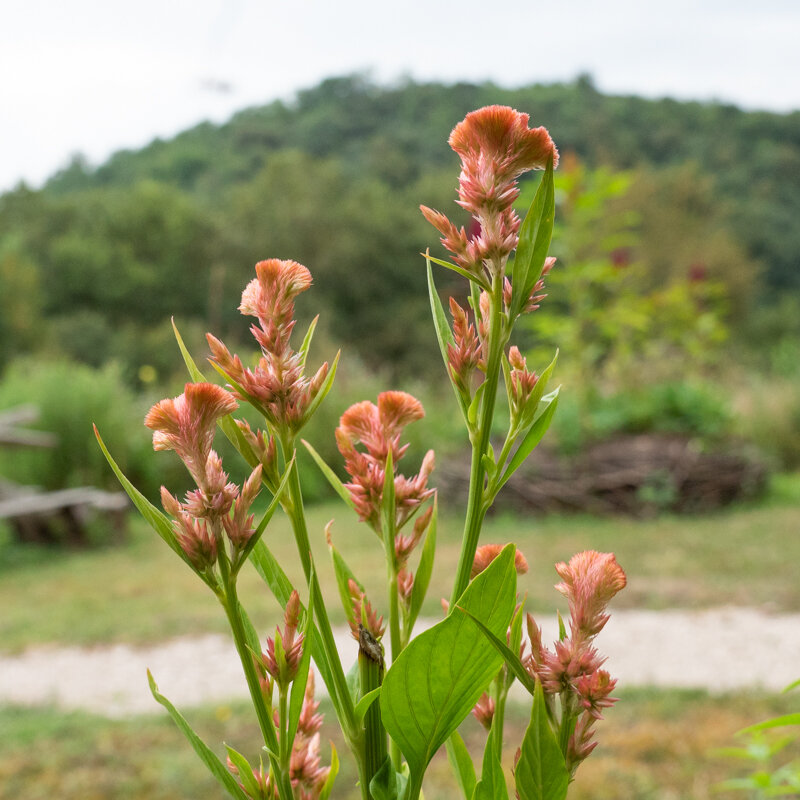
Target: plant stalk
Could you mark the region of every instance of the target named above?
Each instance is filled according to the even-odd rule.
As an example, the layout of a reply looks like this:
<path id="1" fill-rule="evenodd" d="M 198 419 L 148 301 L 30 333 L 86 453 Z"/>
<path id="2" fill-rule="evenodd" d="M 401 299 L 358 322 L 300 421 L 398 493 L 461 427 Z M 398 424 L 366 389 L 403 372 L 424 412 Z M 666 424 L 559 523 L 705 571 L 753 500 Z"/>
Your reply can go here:
<path id="1" fill-rule="evenodd" d="M 367 786 L 387 758 L 387 735 L 381 719 L 379 702 L 375 701 L 367 711 L 364 721 L 364 778 Z M 362 696 L 381 686 L 384 672 L 384 663 L 381 644 L 361 625 L 359 631 L 359 650 L 358 659 L 361 690 Z"/>
<path id="2" fill-rule="evenodd" d="M 486 472 L 482 459 L 488 450 L 501 368 L 504 336 L 501 314 L 503 282 L 502 270 L 498 269 L 493 279 L 491 297 L 489 335 L 489 356 L 487 361 L 486 384 L 481 403 L 477 437 L 473 437 L 473 442 L 468 503 L 462 545 L 457 574 L 450 600 L 450 609 L 454 608 L 458 600 L 468 584 L 483 521 L 486 511 L 484 504 L 484 487 Z"/>

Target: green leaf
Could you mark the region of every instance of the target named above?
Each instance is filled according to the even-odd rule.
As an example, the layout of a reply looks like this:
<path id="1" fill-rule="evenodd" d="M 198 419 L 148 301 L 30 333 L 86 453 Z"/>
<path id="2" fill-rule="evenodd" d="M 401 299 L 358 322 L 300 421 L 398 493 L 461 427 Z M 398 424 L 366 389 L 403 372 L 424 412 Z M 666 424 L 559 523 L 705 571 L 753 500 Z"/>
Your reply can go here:
<path id="1" fill-rule="evenodd" d="M 227 415 L 218 420 L 218 424 L 223 433 L 252 468 L 259 462 L 246 440 L 233 419 L 232 415 Z M 173 318 L 172 323 L 173 331 L 185 364 L 191 377 L 194 382 L 209 382 L 205 375 L 200 371 L 184 343 Z"/>
<path id="2" fill-rule="evenodd" d="M 422 550 L 418 567 L 414 579 L 406 624 L 406 634 L 408 639 L 420 612 L 426 596 L 432 574 L 435 554 L 438 520 L 438 498 L 434 498 L 433 511 Z"/>
<path id="3" fill-rule="evenodd" d="M 185 719 L 170 702 L 167 698 L 160 694 L 152 675 L 148 669 L 147 675 L 151 692 L 158 703 L 165 707 L 175 723 L 190 743 L 192 747 L 214 776 L 229 793 L 238 800 L 248 800 L 247 796 L 234 777 L 216 755 L 193 730 Z"/>
<path id="4" fill-rule="evenodd" d="M 334 782 L 339 770 L 339 761 L 336 749 L 331 741 L 331 749 L 332 753 L 330 770 L 327 778 L 322 788 L 319 796 L 319 800 L 327 800 L 330 796 L 334 783 Z"/>
<path id="5" fill-rule="evenodd" d="M 336 373 L 341 351 L 338 351 L 318 392 L 308 407 L 303 417 L 300 427 L 306 424 L 316 411 L 332 388 Z"/>
<path id="6" fill-rule="evenodd" d="M 531 416 L 527 418 L 530 420 L 535 418 L 537 414 L 543 413 L 538 408 L 546 388 L 553 373 L 558 360 L 559 352 L 557 349 L 554 357 L 550 363 L 540 375 L 528 400 L 526 408 L 531 410 Z"/>
<path id="7" fill-rule="evenodd" d="M 299 351 L 301 368 L 304 370 L 308 353 L 319 318 L 318 314 L 310 324 Z"/>
<path id="8" fill-rule="evenodd" d="M 498 491 L 521 465 L 539 443 L 547 431 L 549 427 L 558 404 L 559 388 L 541 400 L 545 408 L 535 420 L 517 449 L 496 487 Z"/>
<path id="9" fill-rule="evenodd" d="M 465 718 L 502 664 L 502 659 L 467 615 L 451 613 L 446 619 L 413 639 L 392 665 L 385 677 L 380 701 L 384 727 L 406 756 L 413 780 L 420 784 L 426 767 L 433 755 Z M 516 573 L 514 567 L 514 548 L 511 544 L 466 588 L 458 604 L 481 620 L 497 637 L 505 633 L 514 611 L 516 595 Z"/>
<path id="10" fill-rule="evenodd" d="M 448 320 L 437 291 L 434 280 L 429 256 L 426 255 L 429 297 L 435 330 L 446 372 L 465 420 L 467 419 L 467 411 L 465 401 L 452 379 L 449 368 L 448 351 L 448 344 L 454 345 L 454 338 Z"/>
<path id="11" fill-rule="evenodd" d="M 332 540 L 329 544 L 330 551 L 341 602 L 349 622 L 356 622 L 348 584 L 350 580 L 354 581 L 361 591 L 364 592 L 364 586 L 356 577 L 337 548 L 333 545 Z"/>
<path id="12" fill-rule="evenodd" d="M 471 756 L 460 734 L 456 731 L 447 739 L 446 746 L 448 759 L 459 786 L 466 800 L 471 800 L 476 787 L 476 776 L 474 764 Z"/>
<path id="13" fill-rule="evenodd" d="M 260 790 L 258 782 L 255 778 L 252 767 L 244 756 L 233 748 L 226 744 L 226 749 L 230 760 L 238 770 L 239 775 L 239 779 L 245 787 L 245 791 L 253 797 L 258 797 Z"/>
<path id="14" fill-rule="evenodd" d="M 233 574 L 237 574 L 241 567 L 246 561 L 260 540 L 263 533 L 273 516 L 279 505 L 284 492 L 290 480 L 291 472 L 295 462 L 296 455 L 295 453 L 286 468 L 279 484 L 257 528 L 238 558 L 238 560 L 233 570 Z"/>
<path id="15" fill-rule="evenodd" d="M 301 440 L 322 473 L 332 487 L 351 509 L 355 510 L 355 505 L 349 492 L 332 469 L 327 464 L 310 443 L 305 440 Z"/>
<path id="16" fill-rule="evenodd" d="M 800 686 L 800 679 L 799 679 L 791 683 L 781 691 L 784 693 L 786 693 L 791 691 L 799 686 Z"/>
<path id="17" fill-rule="evenodd" d="M 457 273 L 471 282 L 476 284 L 487 291 L 491 289 L 490 285 L 482 276 L 474 274 L 451 262 L 439 259 L 432 256 L 427 252 L 422 254 L 428 261 L 435 263 Z"/>
<path id="18" fill-rule="evenodd" d="M 549 722 L 542 685 L 537 681 L 530 722 L 522 742 L 521 753 L 515 772 L 516 789 L 520 800 L 562 800 L 566 798 L 569 781 L 569 774 L 560 748 Z"/>
<path id="19" fill-rule="evenodd" d="M 482 397 L 485 391 L 486 382 L 485 381 L 479 385 L 467 410 L 466 417 L 468 423 L 470 427 L 474 427 L 477 421 L 478 413 Z"/>
<path id="20" fill-rule="evenodd" d="M 295 739 L 300 717 L 309 673 L 314 628 L 313 617 L 314 613 L 313 596 L 311 596 L 307 607 L 302 632 L 305 638 L 303 652 L 297 673 L 292 683 L 289 705 L 288 740 L 290 749 Z M 312 571 L 314 566 L 312 562 Z"/>
<path id="21" fill-rule="evenodd" d="M 280 604 L 282 608 L 286 607 L 294 587 L 276 559 L 262 539 L 258 541 L 250 555 L 250 561 Z"/>
<path id="22" fill-rule="evenodd" d="M 142 516 L 169 547 L 175 552 L 196 572 L 195 568 L 175 538 L 171 521 L 166 515 L 149 502 L 145 496 L 134 487 L 124 474 L 110 454 L 95 425 L 94 431 L 99 445 L 105 457 L 123 488 L 130 498 L 134 505 Z M 200 575 L 204 580 L 206 576 Z"/>
<path id="23" fill-rule="evenodd" d="M 476 786 L 473 796 L 473 800 L 508 800 L 508 792 L 501 764 L 497 755 L 497 749 L 494 743 L 494 738 L 497 734 L 497 730 L 493 727 L 487 739 L 484 752 L 481 779 Z"/>
<path id="24" fill-rule="evenodd" d="M 467 615 L 479 628 L 487 639 L 495 649 L 503 658 L 508 665 L 513 674 L 528 691 L 533 696 L 535 689 L 535 681 L 526 670 L 522 662 L 517 654 L 509 648 L 505 641 L 505 636 L 501 637 L 496 636 L 482 621 L 461 606 L 457 606 L 458 610 Z"/>
<path id="25" fill-rule="evenodd" d="M 379 698 L 381 688 L 380 686 L 368 692 L 356 703 L 355 710 L 355 715 L 359 724 L 363 724 L 363 722 L 367 712 L 374 702 Z"/>
<path id="26" fill-rule="evenodd" d="M 779 727 L 792 726 L 800 726 L 800 713 L 792 713 L 774 718 L 749 726 L 738 732 L 738 734 L 742 734 L 771 729 Z"/>
<path id="27" fill-rule="evenodd" d="M 392 451 L 390 447 L 386 457 L 383 489 L 381 497 L 381 521 L 386 559 L 394 561 L 395 557 L 396 518 L 394 473 Z"/>
<path id="28" fill-rule="evenodd" d="M 373 800 L 399 800 L 404 797 L 407 781 L 407 777 L 403 773 L 399 773 L 395 770 L 390 758 L 388 756 L 370 781 L 369 790 L 370 794 Z"/>
<path id="29" fill-rule="evenodd" d="M 557 611 L 558 624 L 559 634 L 559 641 L 563 641 L 566 639 L 567 635 L 566 627 L 560 611 Z"/>
<path id="30" fill-rule="evenodd" d="M 520 314 L 534 286 L 538 280 L 545 262 L 551 241 L 555 213 L 553 171 L 553 162 L 551 157 L 528 212 L 520 229 L 519 240 L 512 268 L 512 299 L 510 311 L 510 317 L 512 321 Z"/>

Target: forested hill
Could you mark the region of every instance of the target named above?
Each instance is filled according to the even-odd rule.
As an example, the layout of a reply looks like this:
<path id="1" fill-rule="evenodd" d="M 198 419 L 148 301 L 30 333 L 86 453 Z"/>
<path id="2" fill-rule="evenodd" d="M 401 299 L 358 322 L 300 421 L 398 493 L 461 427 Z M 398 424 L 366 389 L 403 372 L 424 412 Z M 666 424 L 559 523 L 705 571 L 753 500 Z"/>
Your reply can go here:
<path id="1" fill-rule="evenodd" d="M 429 167 L 457 163 L 445 143 L 452 125 L 470 110 L 491 103 L 507 104 L 531 114 L 533 124 L 545 124 L 563 152 L 573 151 L 590 164 L 602 163 L 622 168 L 645 164 L 662 168 L 691 161 L 714 178 L 715 191 L 750 254 L 764 263 L 769 286 L 800 288 L 800 116 L 800 111 L 788 114 L 743 111 L 731 105 L 602 95 L 585 76 L 572 83 L 504 89 L 491 84 L 418 84 L 410 82 L 394 87 L 380 87 L 359 76 L 333 78 L 300 93 L 293 103 L 278 102 L 240 112 L 225 125 L 202 124 L 168 141 L 156 141 L 142 150 L 119 152 L 97 170 L 87 171 L 78 163 L 51 179 L 47 191 L 60 193 L 90 186 L 127 186 L 146 178 L 165 182 L 210 198 L 229 185 L 251 180 L 275 150 L 294 147 L 315 156 L 337 156 L 353 171 L 370 173 L 400 188 L 413 182 Z"/>
<path id="2" fill-rule="evenodd" d="M 446 144 L 450 130 L 468 111 L 486 104 L 508 104 L 531 114 L 533 124 L 548 127 L 565 158 L 558 174 L 569 181 L 568 165 L 636 170 L 623 212 L 640 219 L 638 257 L 647 269 L 649 288 L 700 273 L 723 285 L 739 328 L 749 297 L 800 299 L 800 115 L 742 111 L 730 106 L 602 95 L 586 77 L 569 84 L 502 89 L 492 85 L 405 84 L 382 88 L 359 76 L 329 79 L 293 99 L 243 111 L 223 125 L 202 124 L 167 141 L 156 141 L 138 151 L 119 152 L 95 169 L 77 159 L 38 191 L 21 186 L 0 196 L 0 367 L 16 355 L 51 351 L 94 364 L 116 359 L 134 376 L 142 363 L 168 375 L 174 356 L 170 315 L 199 332 L 211 329 L 233 337 L 243 326 L 236 308 L 255 261 L 267 257 L 293 258 L 312 268 L 315 298 L 300 304 L 300 314 L 322 312 L 319 340 L 351 347 L 369 365 L 389 364 L 411 373 L 437 365 L 420 252 L 439 238 L 418 212 L 420 202 L 467 221 L 454 204 L 459 161 Z M 601 214 L 586 231 L 602 250 L 608 237 L 607 219 Z M 569 255 L 560 244 L 575 234 L 567 229 L 553 251 L 569 269 Z M 556 223 L 570 225 L 567 208 L 558 207 Z M 461 291 L 442 274 L 439 289 Z"/>

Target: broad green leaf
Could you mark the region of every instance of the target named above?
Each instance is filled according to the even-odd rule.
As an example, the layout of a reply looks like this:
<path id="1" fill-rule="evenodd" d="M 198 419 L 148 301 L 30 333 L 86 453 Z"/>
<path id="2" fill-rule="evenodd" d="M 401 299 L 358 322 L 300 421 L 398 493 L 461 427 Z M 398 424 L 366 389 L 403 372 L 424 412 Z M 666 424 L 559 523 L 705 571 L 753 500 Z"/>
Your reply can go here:
<path id="1" fill-rule="evenodd" d="M 148 669 L 147 675 L 151 692 L 158 703 L 165 707 L 175 723 L 187 739 L 195 751 L 221 785 L 237 800 L 248 800 L 247 795 L 239 786 L 237 781 L 218 757 L 202 740 L 193 730 L 186 720 L 167 698 L 161 695 L 152 675 Z"/>
<path id="2" fill-rule="evenodd" d="M 378 687 L 366 693 L 356 704 L 355 709 L 356 720 L 362 725 L 367 712 L 374 702 L 379 698 L 381 687 Z"/>
<path id="3" fill-rule="evenodd" d="M 300 362 L 301 368 L 305 367 L 307 357 L 316 327 L 319 319 L 319 315 L 317 315 L 310 324 L 299 351 L 298 352 L 301 358 Z"/>
<path id="4" fill-rule="evenodd" d="M 549 427 L 558 404 L 559 388 L 541 400 L 545 408 L 535 420 L 514 454 L 496 488 L 498 490 L 506 483 L 539 443 L 547 431 Z"/>
<path id="5" fill-rule="evenodd" d="M 175 552 L 194 570 L 191 562 L 180 546 L 175 537 L 170 519 L 147 500 L 126 477 L 110 454 L 105 445 L 96 426 L 93 428 L 99 445 L 105 457 L 122 486 L 141 515 L 169 547 Z"/>
<path id="6" fill-rule="evenodd" d="M 517 654 L 509 648 L 505 641 L 505 635 L 501 637 L 496 636 L 486 625 L 474 615 L 459 605 L 458 610 L 464 613 L 471 618 L 473 622 L 477 625 L 497 652 L 501 654 L 507 664 L 514 675 L 527 690 L 533 695 L 535 688 L 535 681 L 526 670 L 522 662 Z"/>
<path id="7" fill-rule="evenodd" d="M 422 550 L 419 563 L 414 579 L 410 601 L 407 622 L 407 639 L 411 632 L 420 612 L 427 593 L 432 573 L 435 555 L 438 520 L 438 498 L 435 498 L 431 520 L 429 524 Z"/>
<path id="8" fill-rule="evenodd" d="M 528 400 L 527 408 L 531 409 L 532 414 L 528 419 L 533 419 L 536 415 L 541 413 L 538 407 L 557 363 L 559 352 L 557 349 L 554 357 L 549 365 L 547 366 L 538 379 L 532 393 Z"/>
<path id="9" fill-rule="evenodd" d="M 257 797 L 260 792 L 259 784 L 255 777 L 251 766 L 245 757 L 233 748 L 226 744 L 226 749 L 230 760 L 238 770 L 238 778 L 245 787 L 245 791 L 253 797 Z"/>
<path id="10" fill-rule="evenodd" d="M 325 477 L 336 492 L 345 502 L 349 507 L 355 510 L 355 505 L 349 492 L 332 469 L 327 464 L 310 443 L 303 439 L 302 442 Z"/>
<path id="11" fill-rule="evenodd" d="M 497 730 L 493 727 L 489 735 L 485 746 L 481 778 L 475 788 L 472 800 L 508 800 L 508 792 L 505 779 L 494 742 L 494 738 L 497 734 Z"/>
<path id="12" fill-rule="evenodd" d="M 552 158 L 545 171 L 532 203 L 520 229 L 519 240 L 512 268 L 512 299 L 510 314 L 512 321 L 520 313 L 540 275 L 548 252 L 552 235 L 554 216 L 554 197 L 553 166 Z"/>
<path id="13" fill-rule="evenodd" d="M 387 672 L 381 694 L 381 711 L 385 728 L 407 758 L 413 781 L 419 784 L 430 759 L 464 719 L 501 666 L 502 659 L 471 619 L 461 613 L 451 613 L 446 619 L 413 639 Z M 510 544 L 465 590 L 458 604 L 483 622 L 497 637 L 505 633 L 514 611 L 516 594 L 516 573 L 514 567 L 514 547 Z"/>
<path id="14" fill-rule="evenodd" d="M 427 252 L 422 254 L 427 260 L 451 270 L 457 273 L 471 282 L 475 283 L 485 290 L 490 290 L 490 285 L 481 275 L 477 275 L 466 270 L 451 262 L 439 259 L 432 256 Z"/>
<path id="15" fill-rule="evenodd" d="M 319 800 L 327 800 L 330 796 L 334 783 L 334 782 L 339 770 L 339 761 L 336 749 L 331 741 L 331 750 L 332 754 L 331 759 L 331 765 L 329 773 L 320 793 Z"/>
<path id="16" fill-rule="evenodd" d="M 476 776 L 474 764 L 471 756 L 460 734 L 456 730 L 448 739 L 446 743 L 446 749 L 449 762 L 465 800 L 471 800 L 476 787 Z"/>
<path id="17" fill-rule="evenodd" d="M 537 681 L 530 722 L 522 742 L 520 758 L 516 766 L 515 775 L 516 789 L 520 800 L 565 800 L 570 776 L 565 764 L 564 757 L 549 722 L 542 685 Z"/>
<path id="18" fill-rule="evenodd" d="M 289 706 L 288 740 L 290 744 L 294 742 L 301 713 L 309 672 L 313 638 L 314 622 L 313 623 L 314 609 L 312 595 L 306 610 L 302 631 L 305 638 L 303 652 L 297 673 L 292 683 Z"/>
<path id="19" fill-rule="evenodd" d="M 331 389 L 334 381 L 341 353 L 341 351 L 338 351 L 318 392 L 308 407 L 303 417 L 301 428 L 311 418 L 323 401 Z"/>
<path id="20" fill-rule="evenodd" d="M 453 381 L 450 373 L 448 355 L 448 345 L 454 345 L 454 338 L 448 320 L 437 291 L 434 280 L 429 256 L 426 255 L 429 297 L 435 330 L 446 372 L 465 420 L 467 419 L 467 411 L 464 399 Z"/>

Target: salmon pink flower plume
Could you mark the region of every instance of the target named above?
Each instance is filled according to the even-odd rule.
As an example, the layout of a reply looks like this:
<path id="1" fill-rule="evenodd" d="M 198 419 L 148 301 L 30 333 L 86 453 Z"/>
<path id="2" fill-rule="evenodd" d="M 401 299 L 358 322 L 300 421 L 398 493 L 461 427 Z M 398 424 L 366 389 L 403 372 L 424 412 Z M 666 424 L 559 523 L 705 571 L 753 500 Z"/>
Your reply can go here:
<path id="1" fill-rule="evenodd" d="M 604 612 L 609 601 L 622 589 L 626 586 L 626 575 L 616 560 L 614 554 L 585 551 L 572 557 L 569 563 L 558 563 L 555 567 L 563 582 L 556 585 L 556 589 L 567 597 L 571 614 L 571 624 L 574 630 L 587 637 L 594 636 L 603 628 L 609 617 Z"/>
<path id="2" fill-rule="evenodd" d="M 236 386 L 234 394 L 241 399 L 253 400 L 274 428 L 296 432 L 304 424 L 309 407 L 321 389 L 328 374 L 328 364 L 324 363 L 310 379 L 304 375 L 304 354 L 293 351 L 289 343 L 294 325 L 294 299 L 311 286 L 312 281 L 310 272 L 306 267 L 292 260 L 269 259 L 256 264 L 256 277 L 245 287 L 239 309 L 242 314 L 256 317 L 259 323 L 250 328 L 261 349 L 262 355 L 254 369 L 246 368 L 239 357 L 231 354 L 223 343 L 211 334 L 206 334 L 213 359 Z"/>
<path id="3" fill-rule="evenodd" d="M 184 393 L 173 399 L 164 399 L 153 406 L 146 415 L 144 424 L 153 431 L 153 446 L 155 450 L 174 450 L 184 462 L 200 487 L 204 485 L 207 466 L 217 421 L 239 407 L 236 399 L 222 387 L 207 383 L 192 383 L 185 385 Z"/>
<path id="4" fill-rule="evenodd" d="M 478 224 L 479 231 L 471 238 L 463 228 L 459 229 L 443 214 L 423 206 L 421 210 L 426 218 L 442 235 L 442 243 L 453 255 L 455 263 L 481 280 L 481 269 L 485 268 L 488 277 L 502 272 L 508 256 L 517 246 L 520 221 L 512 206 L 519 194 L 517 179 L 521 174 L 532 169 L 545 169 L 552 158 L 554 168 L 558 162 L 558 152 L 547 130 L 542 127 L 529 129 L 529 116 L 506 106 L 493 105 L 471 112 L 451 132 L 448 143 L 461 158 L 462 164 L 457 202 L 471 213 Z"/>
<path id="5" fill-rule="evenodd" d="M 345 411 L 335 432 L 337 445 L 345 461 L 345 467 L 352 480 L 347 485 L 361 520 L 369 523 L 376 532 L 380 532 L 380 508 L 382 499 L 387 455 L 392 452 L 392 467 L 395 472 L 395 496 L 397 516 L 396 522 L 398 530 L 435 491 L 427 488 L 427 481 L 434 467 L 434 451 L 428 451 L 417 475 L 409 478 L 397 473 L 396 466 L 409 446 L 399 444 L 405 426 L 425 416 L 421 402 L 409 394 L 397 390 L 380 393 L 377 406 L 369 401 L 359 402 Z M 363 445 L 364 451 L 357 449 L 356 444 Z"/>

